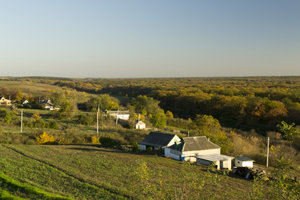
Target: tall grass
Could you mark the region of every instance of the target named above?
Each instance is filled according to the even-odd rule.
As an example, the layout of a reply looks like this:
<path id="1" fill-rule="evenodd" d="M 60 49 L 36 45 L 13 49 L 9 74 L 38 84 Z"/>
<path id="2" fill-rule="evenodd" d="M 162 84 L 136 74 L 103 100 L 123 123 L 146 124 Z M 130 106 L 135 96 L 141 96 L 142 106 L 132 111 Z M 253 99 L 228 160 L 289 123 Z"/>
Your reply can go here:
<path id="1" fill-rule="evenodd" d="M 1 172 L 0 173 L 0 185 L 2 189 L 1 195 L 5 198 L 22 199 L 20 198 L 15 196 L 10 193 L 15 193 L 25 198 L 35 199 L 56 200 L 71 200 L 71 198 L 65 197 L 63 197 L 59 195 L 49 193 L 38 188 L 25 183 L 22 183 L 15 180 Z M 8 191 L 3 190 L 4 187 Z"/>

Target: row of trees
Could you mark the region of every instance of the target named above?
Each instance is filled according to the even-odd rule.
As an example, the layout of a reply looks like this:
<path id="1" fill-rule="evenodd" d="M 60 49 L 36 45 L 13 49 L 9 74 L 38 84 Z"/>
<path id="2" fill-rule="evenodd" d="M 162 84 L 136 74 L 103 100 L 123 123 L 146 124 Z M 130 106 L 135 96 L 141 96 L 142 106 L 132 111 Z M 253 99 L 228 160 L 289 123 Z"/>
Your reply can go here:
<path id="1" fill-rule="evenodd" d="M 136 98 L 140 95 L 145 95 L 150 96 L 160 101 L 159 106 L 164 109 L 172 111 L 176 117 L 185 118 L 195 118 L 197 114 L 202 114 L 211 115 L 218 119 L 222 125 L 238 128 L 249 129 L 254 128 L 259 131 L 275 130 L 277 124 L 283 120 L 300 124 L 300 78 L 296 77 L 253 77 L 249 78 L 189 78 L 147 79 L 85 79 L 73 81 L 74 80 L 49 80 L 51 84 L 60 85 L 82 90 L 93 93 L 108 93 L 113 95 L 133 97 Z"/>

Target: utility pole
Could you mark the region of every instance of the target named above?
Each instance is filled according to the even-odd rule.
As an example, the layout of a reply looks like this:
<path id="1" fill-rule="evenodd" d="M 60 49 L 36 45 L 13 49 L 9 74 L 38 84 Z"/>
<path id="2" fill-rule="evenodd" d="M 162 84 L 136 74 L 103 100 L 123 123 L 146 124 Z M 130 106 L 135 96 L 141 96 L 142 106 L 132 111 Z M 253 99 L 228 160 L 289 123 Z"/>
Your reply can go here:
<path id="1" fill-rule="evenodd" d="M 188 132 L 188 138 L 189 136 L 189 130 Z"/>
<path id="2" fill-rule="evenodd" d="M 118 122 L 119 109 L 118 109 L 116 117 L 116 125 Z"/>
<path id="3" fill-rule="evenodd" d="M 23 131 L 23 108 L 21 111 L 21 134 Z"/>
<path id="4" fill-rule="evenodd" d="M 267 137 L 267 154 L 266 167 L 268 167 L 269 163 L 269 137 Z"/>
<path id="5" fill-rule="evenodd" d="M 99 127 L 98 123 L 99 125 L 99 107 L 98 105 L 97 116 L 97 136 L 98 138 Z"/>

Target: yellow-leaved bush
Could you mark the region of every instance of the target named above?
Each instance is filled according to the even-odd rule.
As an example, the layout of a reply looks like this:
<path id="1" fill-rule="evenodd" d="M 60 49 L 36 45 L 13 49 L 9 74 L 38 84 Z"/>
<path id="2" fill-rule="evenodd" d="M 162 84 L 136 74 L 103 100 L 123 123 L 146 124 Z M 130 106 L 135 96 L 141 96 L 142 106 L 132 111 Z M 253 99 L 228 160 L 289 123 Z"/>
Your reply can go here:
<path id="1" fill-rule="evenodd" d="M 45 132 L 43 132 L 43 133 L 36 137 L 35 137 L 38 144 L 47 144 L 54 143 L 55 141 L 55 140 L 54 136 L 50 136 Z"/>
<path id="2" fill-rule="evenodd" d="M 91 143 L 94 144 L 99 144 L 99 137 L 93 136 L 91 138 Z"/>

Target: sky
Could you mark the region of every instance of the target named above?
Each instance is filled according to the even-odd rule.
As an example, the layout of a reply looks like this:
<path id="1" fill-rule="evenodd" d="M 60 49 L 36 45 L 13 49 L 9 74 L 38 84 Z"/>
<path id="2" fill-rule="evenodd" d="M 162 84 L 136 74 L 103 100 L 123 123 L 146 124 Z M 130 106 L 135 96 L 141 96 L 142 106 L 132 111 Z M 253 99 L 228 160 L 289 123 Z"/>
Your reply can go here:
<path id="1" fill-rule="evenodd" d="M 155 77 L 207 77 L 240 76 L 277 76 L 300 75 L 300 0 L 146 0 L 0 0 L 0 76 L 36 76 L 112 78 Z"/>

